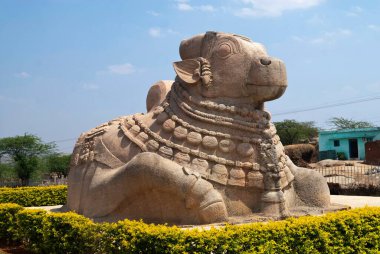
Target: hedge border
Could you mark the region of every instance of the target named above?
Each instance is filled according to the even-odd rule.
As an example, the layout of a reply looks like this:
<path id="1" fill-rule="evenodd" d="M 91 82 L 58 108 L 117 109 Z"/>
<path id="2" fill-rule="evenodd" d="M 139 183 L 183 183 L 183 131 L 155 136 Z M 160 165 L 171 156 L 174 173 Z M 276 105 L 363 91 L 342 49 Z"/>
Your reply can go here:
<path id="1" fill-rule="evenodd" d="M 41 206 L 58 205 L 62 205 L 66 203 L 67 193 L 67 185 L 57 185 L 55 186 L 27 187 L 22 187 L 14 188 L 4 187 L 0 188 L 0 203 L 14 203 L 25 207 L 32 206 Z"/>
<path id="2" fill-rule="evenodd" d="M 380 208 L 373 208 L 369 207 L 327 214 L 323 216 L 308 216 L 297 218 L 292 218 L 282 221 L 241 225 L 233 225 L 207 230 L 198 229 L 184 230 L 177 227 L 170 227 L 163 225 L 146 224 L 142 222 L 125 220 L 114 223 L 96 223 L 80 215 L 73 213 L 50 213 L 37 209 L 26 209 L 14 204 L 0 204 L 0 240 L 20 242 L 27 248 L 37 253 L 380 253 Z"/>

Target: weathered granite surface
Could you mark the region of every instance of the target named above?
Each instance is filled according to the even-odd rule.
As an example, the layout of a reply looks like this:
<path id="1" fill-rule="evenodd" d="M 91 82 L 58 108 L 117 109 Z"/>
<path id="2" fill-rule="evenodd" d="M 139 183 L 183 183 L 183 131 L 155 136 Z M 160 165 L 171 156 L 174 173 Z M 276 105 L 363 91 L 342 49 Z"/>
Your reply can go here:
<path id="1" fill-rule="evenodd" d="M 264 110 L 264 102 L 279 98 L 286 91 L 287 83 L 285 64 L 280 60 L 269 56 L 262 45 L 240 35 L 212 32 L 207 32 L 182 41 L 179 50 L 182 61 L 173 63 L 177 76 L 175 81 L 159 81 L 151 87 L 147 97 L 147 113 L 120 117 L 103 124 L 81 135 L 75 145 L 70 170 L 67 208 L 99 221 L 116 221 L 120 219 L 142 219 L 147 222 L 179 224 L 202 224 L 226 221 L 237 216 L 250 216 L 254 214 L 277 217 L 286 216 L 298 207 L 316 209 L 327 209 L 330 205 L 329 189 L 322 175 L 312 170 L 295 166 L 286 155 L 268 111 Z"/>

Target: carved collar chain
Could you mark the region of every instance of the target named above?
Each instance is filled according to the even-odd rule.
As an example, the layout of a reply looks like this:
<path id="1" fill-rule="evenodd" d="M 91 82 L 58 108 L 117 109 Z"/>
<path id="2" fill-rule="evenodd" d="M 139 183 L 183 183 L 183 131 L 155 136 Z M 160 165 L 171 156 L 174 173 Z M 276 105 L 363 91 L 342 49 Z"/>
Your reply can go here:
<path id="1" fill-rule="evenodd" d="M 275 133 L 270 127 L 269 119 L 270 115 L 265 111 L 255 110 L 251 112 L 245 108 L 241 109 L 234 106 L 227 106 L 223 104 L 218 104 L 208 101 L 203 101 L 198 98 L 189 95 L 188 92 L 181 88 L 179 83 L 174 83 L 172 89 L 167 96 L 166 100 L 163 104 L 164 110 L 171 115 L 176 115 L 175 111 L 179 110 L 185 114 L 190 118 L 199 121 L 211 124 L 218 126 L 218 125 L 250 132 L 259 135 L 265 139 L 271 139 Z M 198 110 L 198 108 L 203 108 L 207 110 L 214 110 L 220 112 L 220 115 L 216 115 Z M 232 118 L 224 115 L 232 113 L 241 117 Z M 243 118 L 238 113 L 247 112 Z M 186 101 L 190 102 L 189 105 Z"/>
<path id="2" fill-rule="evenodd" d="M 270 123 L 271 117 L 270 113 L 264 110 L 260 110 L 244 107 L 240 107 L 232 105 L 219 104 L 208 100 L 204 100 L 203 98 L 194 95 L 190 95 L 188 91 L 187 92 L 177 80 L 172 86 L 172 90 L 176 97 L 180 99 L 183 102 L 189 102 L 199 107 L 203 108 L 207 110 L 213 110 L 218 111 L 222 113 L 227 113 L 245 118 L 247 121 L 252 120 L 256 122 L 260 121 L 264 124 Z"/>

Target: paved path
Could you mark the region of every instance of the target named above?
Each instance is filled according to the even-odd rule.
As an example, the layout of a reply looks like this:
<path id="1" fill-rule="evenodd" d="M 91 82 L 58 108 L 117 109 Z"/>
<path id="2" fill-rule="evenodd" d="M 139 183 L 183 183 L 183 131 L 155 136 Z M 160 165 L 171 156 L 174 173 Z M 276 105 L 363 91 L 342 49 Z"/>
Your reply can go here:
<path id="1" fill-rule="evenodd" d="M 331 195 L 331 202 L 350 206 L 352 208 L 356 208 L 368 206 L 380 206 L 380 197 L 364 196 L 354 196 L 336 195 Z"/>
<path id="2" fill-rule="evenodd" d="M 63 205 L 59 205 L 55 206 L 47 206 L 31 207 L 26 207 L 24 208 L 31 209 L 42 209 L 48 211 L 59 212 L 59 210 L 62 206 Z"/>

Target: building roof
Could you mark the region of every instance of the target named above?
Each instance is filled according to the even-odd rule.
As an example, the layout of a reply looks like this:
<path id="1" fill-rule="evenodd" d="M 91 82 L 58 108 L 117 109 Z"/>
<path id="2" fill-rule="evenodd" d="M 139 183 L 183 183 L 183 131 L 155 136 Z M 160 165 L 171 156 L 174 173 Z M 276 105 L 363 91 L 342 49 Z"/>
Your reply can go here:
<path id="1" fill-rule="evenodd" d="M 368 132 L 380 132 L 380 127 L 373 127 L 369 128 L 361 128 L 351 129 L 333 130 L 319 131 L 319 135 L 339 134 L 347 133 L 351 133 Z"/>

